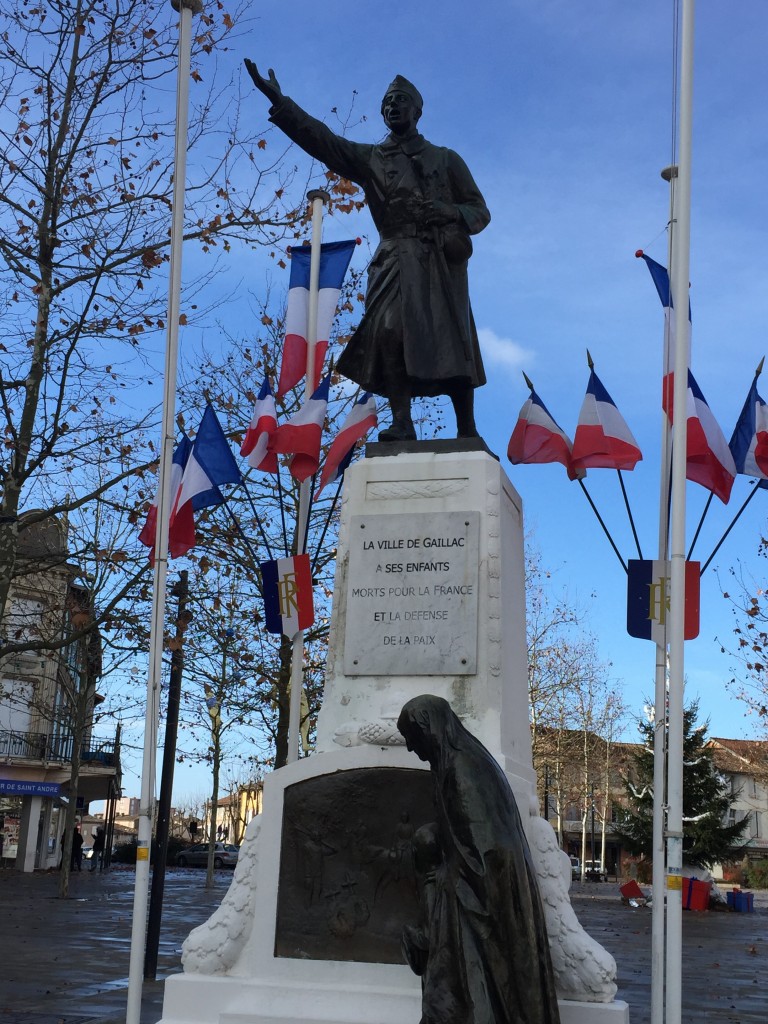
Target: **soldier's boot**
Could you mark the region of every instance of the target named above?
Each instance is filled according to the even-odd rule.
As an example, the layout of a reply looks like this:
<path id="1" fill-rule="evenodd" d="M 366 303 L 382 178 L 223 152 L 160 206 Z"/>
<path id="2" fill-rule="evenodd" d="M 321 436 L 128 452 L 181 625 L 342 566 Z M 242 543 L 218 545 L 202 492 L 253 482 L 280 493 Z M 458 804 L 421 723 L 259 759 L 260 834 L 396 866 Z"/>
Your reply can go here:
<path id="1" fill-rule="evenodd" d="M 474 418 L 474 389 L 468 386 L 453 392 L 450 397 L 453 405 L 457 424 L 457 438 L 463 438 L 479 437 Z"/>
<path id="2" fill-rule="evenodd" d="M 379 433 L 377 438 L 381 442 L 388 442 L 416 440 L 416 433 L 411 414 L 411 402 L 410 395 L 391 396 L 389 400 L 392 413 L 392 422 L 390 426 Z"/>

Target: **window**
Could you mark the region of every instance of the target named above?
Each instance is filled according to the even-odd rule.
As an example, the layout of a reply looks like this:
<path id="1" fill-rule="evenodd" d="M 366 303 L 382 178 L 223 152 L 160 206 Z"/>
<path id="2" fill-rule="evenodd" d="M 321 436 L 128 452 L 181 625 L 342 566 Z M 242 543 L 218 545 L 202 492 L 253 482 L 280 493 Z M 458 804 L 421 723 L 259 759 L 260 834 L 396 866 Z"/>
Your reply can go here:
<path id="1" fill-rule="evenodd" d="M 9 643 L 18 643 L 29 642 L 39 639 L 42 634 L 42 623 L 45 606 L 44 602 L 29 598 L 13 597 L 11 604 L 10 611 L 6 619 L 6 636 Z"/>
<path id="2" fill-rule="evenodd" d="M 29 731 L 31 719 L 30 710 L 34 695 L 34 687 L 32 683 L 19 680 L 3 679 L 0 683 L 0 730 L 17 733 L 25 733 Z"/>

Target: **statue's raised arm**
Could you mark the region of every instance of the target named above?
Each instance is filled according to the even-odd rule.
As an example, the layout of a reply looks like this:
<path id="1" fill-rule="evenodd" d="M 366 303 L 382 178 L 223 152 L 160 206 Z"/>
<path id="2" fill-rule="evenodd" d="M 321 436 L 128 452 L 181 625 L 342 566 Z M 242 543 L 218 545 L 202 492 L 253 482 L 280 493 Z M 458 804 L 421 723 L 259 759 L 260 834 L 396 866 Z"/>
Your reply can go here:
<path id="1" fill-rule="evenodd" d="M 269 99 L 272 106 L 278 105 L 283 96 L 280 86 L 277 80 L 273 68 L 268 69 L 268 77 L 264 78 L 260 73 L 256 64 L 248 58 L 244 58 L 246 68 L 252 80 L 258 89 Z"/>
<path id="2" fill-rule="evenodd" d="M 486 381 L 468 293 L 467 264 L 473 248 L 470 237 L 483 229 L 491 219 L 485 202 L 464 162 L 452 150 L 430 144 L 416 129 L 424 104 L 420 93 L 410 81 L 397 75 L 385 92 L 380 109 L 389 135 L 378 145 L 351 141 L 311 115 L 283 93 L 272 68 L 265 79 L 253 61 L 245 59 L 245 66 L 255 86 L 270 100 L 269 120 L 314 159 L 362 187 L 381 241 L 369 267 L 365 315 L 339 357 L 337 370 L 366 390 L 387 397 L 393 413 L 392 425 L 378 435 L 381 442 L 407 442 L 417 439 L 411 415 L 412 397 L 449 394 L 456 414 L 458 437 L 477 438 L 474 416 L 474 390 Z"/>

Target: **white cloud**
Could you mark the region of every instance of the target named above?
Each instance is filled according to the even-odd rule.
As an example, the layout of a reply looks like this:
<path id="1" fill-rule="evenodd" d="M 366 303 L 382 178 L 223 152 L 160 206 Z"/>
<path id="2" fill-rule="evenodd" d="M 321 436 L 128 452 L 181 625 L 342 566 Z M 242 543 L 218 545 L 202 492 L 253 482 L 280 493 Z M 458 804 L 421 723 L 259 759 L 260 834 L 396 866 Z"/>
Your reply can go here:
<path id="1" fill-rule="evenodd" d="M 497 367 L 510 371 L 517 371 L 531 365 L 535 359 L 535 355 L 532 350 L 526 349 L 513 340 L 501 337 L 492 330 L 484 327 L 478 329 L 478 336 L 484 361 Z"/>

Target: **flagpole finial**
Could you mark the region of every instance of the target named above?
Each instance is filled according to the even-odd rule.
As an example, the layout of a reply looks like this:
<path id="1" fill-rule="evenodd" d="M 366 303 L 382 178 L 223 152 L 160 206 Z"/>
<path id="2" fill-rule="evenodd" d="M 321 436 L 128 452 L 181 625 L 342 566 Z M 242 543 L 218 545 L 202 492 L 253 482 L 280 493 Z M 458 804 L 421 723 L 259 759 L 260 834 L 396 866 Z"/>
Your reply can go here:
<path id="1" fill-rule="evenodd" d="M 635 257 L 638 258 L 643 258 L 645 254 L 643 250 L 642 249 L 638 249 L 635 253 Z"/>
<path id="2" fill-rule="evenodd" d="M 180 12 L 182 8 L 191 10 L 192 14 L 200 14 L 203 10 L 203 5 L 202 0 L 171 0 L 171 5 L 176 12 Z"/>
<path id="3" fill-rule="evenodd" d="M 756 377 L 760 375 L 763 369 L 764 364 L 765 360 L 765 356 L 763 356 L 755 372 Z"/>
<path id="4" fill-rule="evenodd" d="M 534 391 L 534 387 L 531 380 L 530 379 L 524 371 L 522 371 L 524 379 L 527 385 L 531 391 Z"/>
<path id="5" fill-rule="evenodd" d="M 591 356 L 589 349 L 586 350 L 587 356 L 587 360 L 588 366 L 591 371 L 594 369 L 594 363 Z"/>

